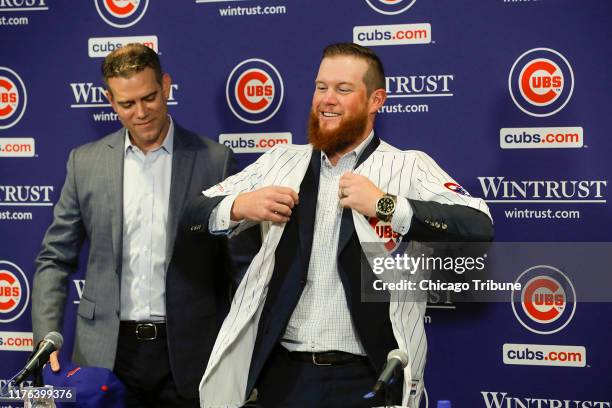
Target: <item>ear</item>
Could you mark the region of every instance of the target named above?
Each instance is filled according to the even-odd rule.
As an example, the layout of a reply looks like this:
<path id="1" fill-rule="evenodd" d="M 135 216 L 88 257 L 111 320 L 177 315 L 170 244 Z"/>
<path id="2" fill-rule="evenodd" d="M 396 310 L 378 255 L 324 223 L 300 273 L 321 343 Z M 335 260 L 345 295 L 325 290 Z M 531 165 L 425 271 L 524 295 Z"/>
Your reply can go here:
<path id="1" fill-rule="evenodd" d="M 169 99 L 170 92 L 171 86 L 171 78 L 169 74 L 165 73 L 164 73 L 162 78 L 162 82 L 163 94 L 166 100 Z"/>
<path id="2" fill-rule="evenodd" d="M 380 88 L 373 91 L 369 98 L 369 106 L 368 113 L 376 113 L 384 104 L 387 98 L 386 90 Z"/>

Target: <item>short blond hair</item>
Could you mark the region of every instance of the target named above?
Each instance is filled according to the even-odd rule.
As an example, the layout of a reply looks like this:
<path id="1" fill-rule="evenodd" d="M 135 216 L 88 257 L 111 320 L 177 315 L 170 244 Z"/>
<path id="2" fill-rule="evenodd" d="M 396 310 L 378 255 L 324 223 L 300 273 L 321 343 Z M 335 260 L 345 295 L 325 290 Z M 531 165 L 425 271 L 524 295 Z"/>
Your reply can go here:
<path id="1" fill-rule="evenodd" d="M 147 68 L 153 69 L 157 82 L 161 85 L 162 83 L 163 73 L 160 61 L 156 52 L 150 48 L 142 44 L 136 43 L 131 43 L 115 50 L 106 56 L 101 67 L 103 79 L 108 89 L 108 79 L 118 77 L 128 78 L 135 74 L 140 72 Z"/>
<path id="2" fill-rule="evenodd" d="M 339 43 L 328 45 L 323 52 L 323 58 L 339 56 L 351 56 L 363 60 L 368 64 L 368 68 L 364 76 L 363 81 L 365 84 L 369 95 L 377 89 L 385 89 L 385 77 L 383 65 L 380 59 L 375 52 L 370 49 L 354 43 L 345 42 L 347 43 Z"/>

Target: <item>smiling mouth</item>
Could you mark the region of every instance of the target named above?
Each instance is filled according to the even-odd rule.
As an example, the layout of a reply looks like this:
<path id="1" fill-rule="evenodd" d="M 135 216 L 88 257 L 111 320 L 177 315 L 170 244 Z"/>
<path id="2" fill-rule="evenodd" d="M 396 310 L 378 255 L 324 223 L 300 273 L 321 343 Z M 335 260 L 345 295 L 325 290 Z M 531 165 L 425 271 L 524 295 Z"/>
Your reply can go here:
<path id="1" fill-rule="evenodd" d="M 324 117 L 329 118 L 338 117 L 342 115 L 340 113 L 330 112 L 321 112 L 321 115 Z"/>

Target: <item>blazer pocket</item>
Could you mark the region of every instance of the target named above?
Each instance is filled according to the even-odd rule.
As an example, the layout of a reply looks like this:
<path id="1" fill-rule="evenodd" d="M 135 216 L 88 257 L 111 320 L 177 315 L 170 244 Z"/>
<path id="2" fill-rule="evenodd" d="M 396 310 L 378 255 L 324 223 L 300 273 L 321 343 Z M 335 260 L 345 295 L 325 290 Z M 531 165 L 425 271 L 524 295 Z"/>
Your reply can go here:
<path id="1" fill-rule="evenodd" d="M 84 297 L 81 297 L 80 303 L 77 312 L 78 315 L 86 319 L 92 320 L 94 318 L 95 306 L 95 302 L 93 302 L 89 300 Z"/>

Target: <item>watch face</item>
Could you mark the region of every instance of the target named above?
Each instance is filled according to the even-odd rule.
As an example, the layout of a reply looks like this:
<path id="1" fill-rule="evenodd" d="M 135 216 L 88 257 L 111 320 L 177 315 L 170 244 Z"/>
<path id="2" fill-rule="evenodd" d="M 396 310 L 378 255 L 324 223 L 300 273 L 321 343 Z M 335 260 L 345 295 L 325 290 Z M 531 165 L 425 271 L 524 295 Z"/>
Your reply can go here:
<path id="1" fill-rule="evenodd" d="M 392 198 L 388 197 L 383 197 L 379 200 L 378 205 L 378 211 L 382 213 L 383 214 L 389 214 L 394 211 L 395 204 Z"/>

